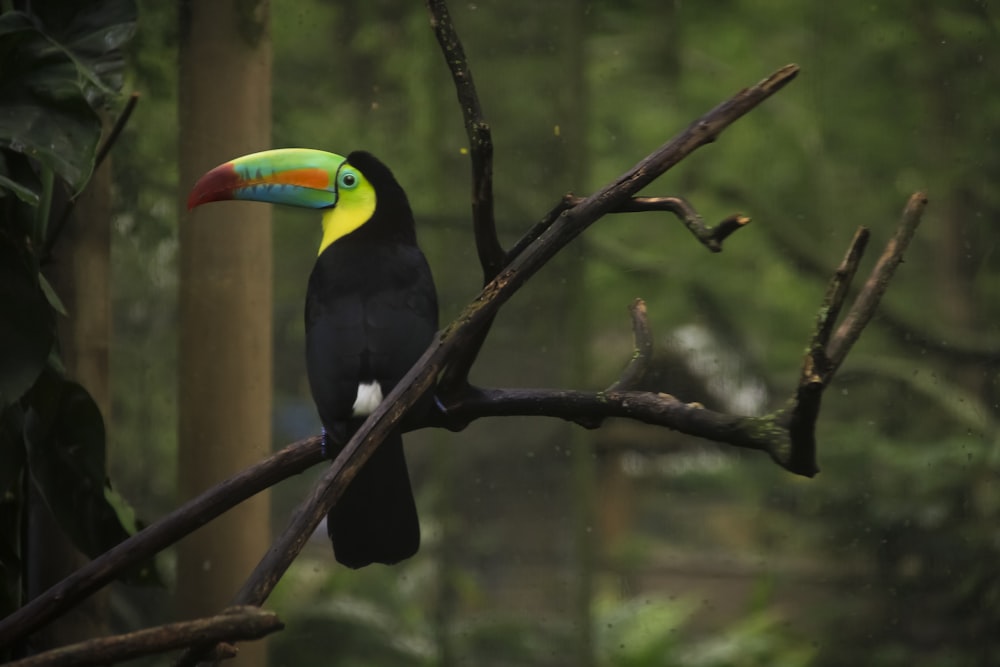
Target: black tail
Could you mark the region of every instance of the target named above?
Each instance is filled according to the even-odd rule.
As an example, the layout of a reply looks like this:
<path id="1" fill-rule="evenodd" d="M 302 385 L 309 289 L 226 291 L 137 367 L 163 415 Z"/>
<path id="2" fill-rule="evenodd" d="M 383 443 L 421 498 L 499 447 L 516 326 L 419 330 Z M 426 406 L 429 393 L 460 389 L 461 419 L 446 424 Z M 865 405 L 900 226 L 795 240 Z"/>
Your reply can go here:
<path id="1" fill-rule="evenodd" d="M 396 432 L 387 437 L 358 472 L 328 516 L 327 525 L 336 558 L 340 563 L 352 568 L 361 568 L 374 562 L 393 564 L 412 556 L 418 551 L 420 539 L 419 522 L 410 483 L 400 434 Z"/>

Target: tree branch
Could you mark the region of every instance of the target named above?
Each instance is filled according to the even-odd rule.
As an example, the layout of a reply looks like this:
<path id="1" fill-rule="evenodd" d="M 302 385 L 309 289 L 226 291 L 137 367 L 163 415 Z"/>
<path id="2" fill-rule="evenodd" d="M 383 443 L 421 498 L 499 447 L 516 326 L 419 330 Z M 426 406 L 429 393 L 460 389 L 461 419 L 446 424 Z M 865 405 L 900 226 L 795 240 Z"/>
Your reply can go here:
<path id="1" fill-rule="evenodd" d="M 779 454 L 778 462 L 793 472 L 810 476 L 819 471 L 816 462 L 815 427 L 823 392 L 830 383 L 849 351 L 871 319 L 918 225 L 927 202 L 926 195 L 918 192 L 910 197 L 896 230 L 840 326 L 831 334 L 837 317 L 849 292 L 850 285 L 866 248 L 869 232 L 863 227 L 858 229 L 843 260 L 831 280 L 810 341 L 796 392 L 786 407 L 776 413 L 776 423 L 788 429 L 790 450 Z"/>
<path id="2" fill-rule="evenodd" d="M 16 661 L 7 663 L 7 667 L 83 667 L 105 665 L 186 647 L 197 641 L 226 642 L 238 640 L 258 639 L 282 629 L 284 625 L 274 613 L 250 606 L 228 608 L 221 614 L 211 617 L 169 624 L 116 636 L 98 638 L 59 648 Z"/>
<path id="3" fill-rule="evenodd" d="M 484 118 L 472 74 L 461 41 L 453 24 L 445 2 L 441 0 L 427 0 L 426 4 L 430 15 L 430 22 L 453 79 L 469 142 L 472 174 L 472 212 L 476 244 L 482 269 L 484 285 L 499 273 L 504 263 L 504 254 L 497 235 L 494 213 L 494 204 L 492 180 L 492 162 L 493 148 L 490 127 Z"/>
<path id="4" fill-rule="evenodd" d="M 686 199 L 679 197 L 632 197 L 610 213 L 627 213 L 665 211 L 675 214 L 695 237 L 712 252 L 721 252 L 723 241 L 730 235 L 750 222 L 750 218 L 740 214 L 734 214 L 724 219 L 714 227 L 706 226 L 701 217 L 694 208 Z M 511 249 L 506 256 L 508 262 L 516 257 L 554 223 L 561 213 L 581 203 L 585 199 L 571 194 L 566 194 L 552 210 L 529 230 Z"/>
<path id="5" fill-rule="evenodd" d="M 23 636 L 28 636 L 131 568 L 146 560 L 244 500 L 288 477 L 297 474 L 322 461 L 321 438 L 315 437 L 294 443 L 203 493 L 119 544 L 52 587 L 0 622 L 0 646 L 4 646 Z"/>
<path id="6" fill-rule="evenodd" d="M 831 366 L 826 381 L 831 379 L 874 314 L 898 266 L 903 260 L 903 256 L 920 222 L 928 201 L 925 193 L 917 192 L 912 195 L 905 206 L 894 236 L 888 243 L 857 298 L 830 342 L 828 354 Z"/>
<path id="7" fill-rule="evenodd" d="M 619 378 L 607 388 L 606 392 L 615 392 L 633 389 L 640 384 L 648 370 L 653 354 L 653 341 L 648 321 L 646 305 L 643 299 L 635 299 L 629 308 L 632 321 L 634 350 L 631 359 Z"/>
<path id="8" fill-rule="evenodd" d="M 430 23 L 452 76 L 460 106 L 470 147 L 470 160 L 472 176 L 472 212 L 474 235 L 479 259 L 482 269 L 484 286 L 497 275 L 505 263 L 505 255 L 497 234 L 494 209 L 492 160 L 493 148 L 490 127 L 484 118 L 470 68 L 460 39 L 454 26 L 444 0 L 427 0 L 426 4 L 430 15 Z M 494 319 L 488 318 L 482 323 L 478 332 L 463 349 L 457 352 L 453 361 L 445 371 L 439 384 L 443 394 L 462 389 L 468 384 L 468 375 L 488 335 Z"/>

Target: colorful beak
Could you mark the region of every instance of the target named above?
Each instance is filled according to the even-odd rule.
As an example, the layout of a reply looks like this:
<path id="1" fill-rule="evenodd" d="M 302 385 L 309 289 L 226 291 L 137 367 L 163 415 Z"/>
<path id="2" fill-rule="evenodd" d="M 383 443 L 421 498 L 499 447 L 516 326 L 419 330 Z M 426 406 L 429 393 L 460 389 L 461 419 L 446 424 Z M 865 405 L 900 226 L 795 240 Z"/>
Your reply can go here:
<path id="1" fill-rule="evenodd" d="M 188 209 L 210 202 L 228 200 L 250 200 L 310 208 L 327 208 L 335 206 L 338 198 L 336 184 L 338 170 L 347 159 L 339 155 L 312 149 L 289 148 L 264 151 L 240 157 L 219 166 L 204 174 L 193 187 L 188 200 Z"/>

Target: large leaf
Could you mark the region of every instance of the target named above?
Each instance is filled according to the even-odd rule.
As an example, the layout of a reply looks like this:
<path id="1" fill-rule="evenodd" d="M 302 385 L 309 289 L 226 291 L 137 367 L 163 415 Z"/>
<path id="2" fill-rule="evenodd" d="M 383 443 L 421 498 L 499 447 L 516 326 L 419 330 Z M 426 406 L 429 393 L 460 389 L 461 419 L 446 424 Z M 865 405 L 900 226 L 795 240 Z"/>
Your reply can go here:
<path id="1" fill-rule="evenodd" d="M 101 119 L 87 101 L 84 85 L 76 66 L 68 55 L 53 50 L 51 40 L 36 28 L 29 17 L 16 11 L 0 15 L 0 51 L 5 66 L 0 66 L 0 145 L 33 158 L 59 175 L 75 190 L 79 190 L 89 179 L 101 130 Z"/>
<path id="2" fill-rule="evenodd" d="M 120 88 L 124 62 L 120 49 L 134 33 L 136 8 L 130 0 L 102 0 L 98 2 L 38 2 L 31 15 L 16 10 L 0 15 L 0 145 L 33 158 L 65 180 L 74 191 L 79 191 L 89 179 L 102 126 L 96 109 L 106 104 Z"/>
<path id="3" fill-rule="evenodd" d="M 93 87 L 92 93 L 96 94 L 102 91 L 114 95 L 121 88 L 125 64 L 122 48 L 132 39 L 136 28 L 137 12 L 134 0 L 93 0 L 83 3 L 78 0 L 49 0 L 43 3 L 35 3 L 32 7 L 32 13 L 40 20 L 45 32 L 54 42 L 54 48 L 63 49 L 76 63 L 82 75 L 87 77 Z M 93 95 L 89 101 L 96 106 L 107 101 Z"/>
<path id="4" fill-rule="evenodd" d="M 26 413 L 24 433 L 31 478 L 59 524 L 79 549 L 93 559 L 129 536 L 108 496 L 110 492 L 105 470 L 105 427 L 99 408 L 84 388 L 51 372 L 45 372 L 30 394 L 31 406 Z M 155 568 L 144 566 L 128 574 L 127 579 L 133 582 L 157 582 Z"/>
<path id="5" fill-rule="evenodd" d="M 11 229 L 0 226 L 0 408 L 7 406 L 21 397 L 36 380 L 44 366 L 55 341 L 55 324 L 53 311 L 40 285 L 37 265 L 29 255 L 27 249 L 14 238 Z"/>

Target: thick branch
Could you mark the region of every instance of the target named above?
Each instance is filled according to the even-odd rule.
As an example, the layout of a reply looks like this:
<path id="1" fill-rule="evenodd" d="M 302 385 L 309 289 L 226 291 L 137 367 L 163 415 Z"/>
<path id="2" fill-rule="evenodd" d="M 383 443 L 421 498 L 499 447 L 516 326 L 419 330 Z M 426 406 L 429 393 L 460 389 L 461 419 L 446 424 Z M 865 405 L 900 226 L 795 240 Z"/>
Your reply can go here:
<path id="1" fill-rule="evenodd" d="M 258 639 L 282 629 L 284 625 L 273 612 L 265 611 L 255 607 L 239 607 L 229 609 L 217 616 L 170 624 L 121 635 L 94 639 L 49 651 L 7 664 L 7 667 L 81 667 L 106 665 L 182 648 L 204 641 L 216 642 Z"/>
<path id="2" fill-rule="evenodd" d="M 0 622 L 0 646 L 6 645 L 18 638 L 31 634 L 131 568 L 146 560 L 244 500 L 286 478 L 303 471 L 323 460 L 319 437 L 294 443 L 205 492 L 116 546 L 55 585 Z"/>
<path id="3" fill-rule="evenodd" d="M 470 420 L 486 417 L 541 416 L 561 418 L 591 429 L 600 427 L 603 420 L 612 417 L 626 418 L 661 426 L 686 434 L 743 448 L 766 452 L 779 464 L 784 465 L 781 454 L 789 448 L 787 434 L 768 417 L 735 416 L 710 410 L 697 403 L 686 403 L 669 394 L 639 391 L 615 391 L 592 392 L 555 389 L 517 389 L 473 388 L 454 402 L 446 405 L 449 415 Z"/>

